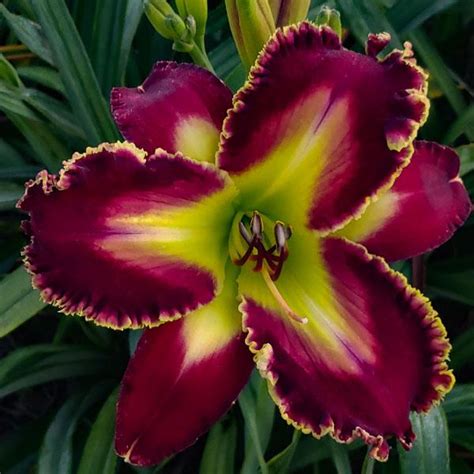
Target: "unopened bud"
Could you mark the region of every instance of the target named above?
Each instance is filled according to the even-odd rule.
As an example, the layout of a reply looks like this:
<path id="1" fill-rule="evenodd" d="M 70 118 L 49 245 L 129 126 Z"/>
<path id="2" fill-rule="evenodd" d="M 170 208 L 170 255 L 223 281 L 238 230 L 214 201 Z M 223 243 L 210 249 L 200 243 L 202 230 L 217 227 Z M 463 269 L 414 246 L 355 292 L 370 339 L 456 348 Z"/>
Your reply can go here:
<path id="1" fill-rule="evenodd" d="M 193 38 L 196 36 L 197 28 L 196 22 L 193 16 L 190 15 L 186 17 L 185 22 L 187 28 L 190 33 L 191 37 Z"/>
<path id="2" fill-rule="evenodd" d="M 184 19 L 192 18 L 194 22 L 194 31 L 193 36 L 200 45 L 203 45 L 208 11 L 207 0 L 176 0 L 176 5 L 180 16 Z"/>
<path id="3" fill-rule="evenodd" d="M 168 3 L 164 0 L 145 0 L 145 13 L 148 19 L 157 32 L 166 39 L 174 40 L 174 32 L 170 25 L 169 18 L 177 15 L 176 14 Z"/>
<path id="4" fill-rule="evenodd" d="M 307 15 L 310 6 L 311 0 L 268 0 L 270 5 L 276 26 L 280 27 L 296 23 L 305 19 Z"/>
<path id="5" fill-rule="evenodd" d="M 182 19 L 178 15 L 174 14 L 175 15 L 170 15 L 165 18 L 165 22 L 167 26 L 173 33 L 173 39 L 181 40 L 187 38 L 188 32 L 186 25 Z"/>
<path id="6" fill-rule="evenodd" d="M 340 15 L 338 11 L 330 8 L 326 6 L 322 6 L 316 18 L 315 23 L 320 26 L 329 26 L 341 39 L 342 32 L 342 28 Z"/>
<path id="7" fill-rule="evenodd" d="M 276 28 L 272 12 L 267 0 L 226 0 L 227 15 L 234 40 L 243 63 L 249 69 L 253 64 L 260 51 L 271 36 Z"/>

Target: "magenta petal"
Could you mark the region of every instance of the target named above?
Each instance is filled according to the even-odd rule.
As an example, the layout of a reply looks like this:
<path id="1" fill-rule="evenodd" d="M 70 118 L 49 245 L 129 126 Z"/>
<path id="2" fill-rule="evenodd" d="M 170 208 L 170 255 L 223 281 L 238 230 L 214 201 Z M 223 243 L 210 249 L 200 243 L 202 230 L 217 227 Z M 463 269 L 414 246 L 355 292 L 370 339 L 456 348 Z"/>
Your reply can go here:
<path id="1" fill-rule="evenodd" d="M 171 153 L 179 151 L 188 156 L 199 160 L 212 161 L 217 148 L 219 135 L 227 110 L 231 105 L 232 93 L 219 79 L 206 70 L 197 66 L 163 61 L 156 64 L 148 77 L 141 86 L 134 88 L 113 88 L 111 96 L 111 105 L 114 118 L 121 132 L 125 138 L 150 153 L 154 152 L 156 148 L 162 148 Z"/>
<path id="2" fill-rule="evenodd" d="M 369 251 L 385 258 L 390 261 L 408 258 L 435 248 L 449 239 L 457 228 L 461 226 L 470 214 L 472 207 L 469 196 L 459 176 L 459 159 L 453 149 L 431 142 L 416 141 L 414 154 L 408 167 L 404 169 L 392 188 L 369 206 L 361 218 L 351 222 L 337 234 L 365 245 Z"/>
<path id="3" fill-rule="evenodd" d="M 245 298 L 240 308 L 244 315 L 244 328 L 249 332 L 246 341 L 256 356 L 256 363 L 262 375 L 268 379 L 270 392 L 284 418 L 296 427 L 317 437 L 328 433 L 342 443 L 361 436 L 372 448 L 371 452 L 374 457 L 384 461 L 389 453 L 388 438 L 396 437 L 408 448 L 412 445 L 413 435 L 409 419 L 409 410 L 426 411 L 453 387 L 454 377 L 446 365 L 450 347 L 444 327 L 427 299 L 408 285 L 404 277 L 390 269 L 384 261 L 367 253 L 363 247 L 342 239 L 326 238 L 314 247 L 315 257 L 307 247 L 306 261 L 320 260 L 320 266 L 292 268 L 291 256 L 298 252 L 298 242 L 293 242 L 286 268 L 275 283 L 285 301 L 296 314 L 307 319 L 307 323 L 295 322 L 271 296 L 250 272 L 240 276 L 239 287 Z"/>
<path id="4" fill-rule="evenodd" d="M 278 31 L 265 47 L 250 74 L 248 82 L 234 97 L 234 106 L 224 122 L 218 158 L 219 166 L 229 172 L 250 207 L 294 225 L 304 225 L 322 232 L 338 228 L 363 210 L 383 189 L 387 189 L 404 166 L 408 164 L 413 149 L 411 144 L 420 125 L 426 120 L 428 104 L 426 96 L 426 75 L 414 62 L 409 51 L 395 51 L 381 61 L 372 56 L 381 46 L 370 43 L 370 56 L 346 50 L 335 33 L 327 27 L 319 28 L 307 21 Z"/>
<path id="5" fill-rule="evenodd" d="M 36 179 L 28 184 L 25 195 L 18 205 L 31 216 L 23 226 L 32 239 L 24 252 L 26 266 L 33 275 L 33 284 L 40 290 L 44 300 L 57 306 L 64 312 L 80 314 L 99 324 L 116 328 L 151 326 L 179 316 L 211 301 L 222 285 L 227 254 L 227 228 L 233 212 L 231 202 L 236 192 L 225 175 L 211 165 L 200 163 L 161 151 L 147 159 L 143 152 L 129 144 L 105 144 L 82 155 L 76 154 L 57 177 L 42 171 Z"/>
<path id="6" fill-rule="evenodd" d="M 244 343 L 240 316 L 237 311 L 234 291 L 227 293 L 224 289 L 224 295 L 220 295 L 208 306 L 175 322 L 167 323 L 161 327 L 145 331 L 131 360 L 124 376 L 118 404 L 116 438 L 116 452 L 134 465 L 150 465 L 158 463 L 166 457 L 193 444 L 199 436 L 209 429 L 230 407 L 247 381 L 253 366 L 251 354 Z"/>

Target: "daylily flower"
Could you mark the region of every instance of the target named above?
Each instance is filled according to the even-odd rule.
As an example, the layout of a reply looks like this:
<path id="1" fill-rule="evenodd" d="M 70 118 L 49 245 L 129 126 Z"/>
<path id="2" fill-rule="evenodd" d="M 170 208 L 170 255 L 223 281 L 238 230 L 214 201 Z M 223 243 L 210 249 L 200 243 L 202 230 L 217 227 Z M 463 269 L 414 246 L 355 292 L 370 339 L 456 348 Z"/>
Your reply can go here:
<path id="1" fill-rule="evenodd" d="M 72 158 L 56 177 L 43 171 L 28 186 L 19 206 L 31 215 L 24 228 L 32 238 L 24 253 L 26 265 L 43 298 L 67 314 L 78 314 L 100 325 L 117 329 L 147 327 L 124 375 L 118 406 L 115 450 L 133 464 L 150 465 L 191 444 L 228 410 L 247 381 L 253 366 L 251 355 L 284 419 L 296 428 L 319 437 L 327 433 L 342 443 L 362 437 L 378 460 L 387 459 L 391 435 L 409 449 L 414 438 L 409 419 L 409 410 L 426 411 L 452 387 L 454 378 L 446 363 L 450 347 L 443 325 L 427 299 L 385 262 L 418 255 L 445 242 L 467 217 L 472 207 L 458 174 L 459 160 L 451 149 L 434 143 L 413 141 L 427 115 L 426 76 L 411 57 L 409 48 L 376 58 L 389 41 L 387 34 L 369 36 L 366 56 L 344 49 L 334 31 L 305 22 L 277 31 L 261 53 L 244 87 L 232 98 L 230 90 L 208 71 L 192 65 L 158 62 L 141 87 L 114 89 L 111 100 L 115 120 L 128 143 L 102 144 Z"/>

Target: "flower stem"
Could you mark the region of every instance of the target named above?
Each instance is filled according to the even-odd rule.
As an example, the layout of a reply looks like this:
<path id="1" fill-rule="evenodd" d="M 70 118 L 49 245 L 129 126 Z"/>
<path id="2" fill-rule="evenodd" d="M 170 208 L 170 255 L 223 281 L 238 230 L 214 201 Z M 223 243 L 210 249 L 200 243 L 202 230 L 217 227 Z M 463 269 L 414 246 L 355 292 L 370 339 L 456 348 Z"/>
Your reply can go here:
<path id="1" fill-rule="evenodd" d="M 214 69 L 205 51 L 206 50 L 201 49 L 195 41 L 193 41 L 193 48 L 189 53 L 192 58 L 194 63 L 207 69 L 211 72 L 215 74 Z"/>

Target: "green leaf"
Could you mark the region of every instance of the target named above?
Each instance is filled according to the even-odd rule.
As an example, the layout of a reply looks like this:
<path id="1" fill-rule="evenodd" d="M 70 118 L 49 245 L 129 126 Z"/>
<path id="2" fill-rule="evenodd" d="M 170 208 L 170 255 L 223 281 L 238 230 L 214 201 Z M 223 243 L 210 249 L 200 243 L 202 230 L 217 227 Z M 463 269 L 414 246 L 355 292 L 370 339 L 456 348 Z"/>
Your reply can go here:
<path id="1" fill-rule="evenodd" d="M 112 142 L 119 138 L 106 103 L 102 95 L 85 49 L 64 0 L 32 0 L 32 6 L 46 36 L 50 46 L 66 90 L 67 97 L 85 132 L 88 142 L 93 145 L 106 141 Z"/>
<path id="2" fill-rule="evenodd" d="M 139 341 L 143 333 L 143 329 L 137 329 L 135 330 L 129 330 L 128 335 L 128 340 L 129 352 L 131 356 L 135 351 Z"/>
<path id="3" fill-rule="evenodd" d="M 244 67 L 242 63 L 239 63 L 224 79 L 224 81 L 232 91 L 236 91 L 243 86 L 247 78 L 246 72 Z"/>
<path id="4" fill-rule="evenodd" d="M 24 101 L 43 115 L 58 129 L 66 133 L 79 138 L 85 139 L 84 131 L 77 125 L 77 121 L 71 111 L 65 106 L 63 102 L 49 96 L 49 95 L 35 89 L 29 88 L 22 89 L 21 95 Z"/>
<path id="5" fill-rule="evenodd" d="M 103 474 L 114 474 L 116 466 L 117 460 L 114 449 L 114 438 L 115 416 L 116 405 L 118 393 L 118 387 L 110 395 L 101 409 L 93 425 L 85 445 L 82 455 L 77 474 L 89 474 L 95 472 Z"/>
<path id="6" fill-rule="evenodd" d="M 57 171 L 64 160 L 70 158 L 70 152 L 45 123 L 39 120 L 26 118 L 14 113 L 6 113 L 8 118 L 24 136 L 34 151 L 38 160 L 42 163 L 51 171 Z"/>
<path id="7" fill-rule="evenodd" d="M 397 33 L 390 23 L 380 5 L 372 0 L 362 0 L 355 2 L 351 0 L 338 0 L 337 3 L 343 14 L 343 18 L 359 41 L 361 45 L 365 44 L 369 33 L 375 33 L 384 31 L 389 32 L 392 38 L 392 43 L 396 48 L 401 48 L 402 43 Z"/>
<path id="8" fill-rule="evenodd" d="M 1 163 L 3 157 L 1 154 L 1 141 L 0 143 L 0 179 L 29 179 L 35 176 L 41 169 L 37 166 L 30 165 L 12 166 L 3 166 Z"/>
<path id="9" fill-rule="evenodd" d="M 235 471 L 235 456 L 237 441 L 237 427 L 235 419 L 232 415 L 229 417 L 219 422 L 212 428 L 207 437 L 206 443 L 201 460 L 199 471 L 200 474 L 233 474 Z"/>
<path id="10" fill-rule="evenodd" d="M 38 116 L 30 107 L 26 105 L 22 99 L 19 88 L 11 86 L 2 80 L 0 80 L 0 110 L 7 114 L 14 114 L 20 117 L 32 120 L 39 120 Z"/>
<path id="11" fill-rule="evenodd" d="M 38 463 L 38 474 L 72 474 L 73 464 L 73 436 L 76 429 L 77 423 L 83 414 L 95 403 L 102 397 L 108 386 L 102 384 L 91 389 L 84 390 L 74 395 L 65 402 L 54 418 L 46 434 L 40 451 Z"/>
<path id="12" fill-rule="evenodd" d="M 443 401 L 443 406 L 449 425 L 453 425 L 453 427 L 457 425 L 470 424 L 473 419 L 474 421 L 474 384 L 456 384 L 452 391 L 448 393 L 444 402 Z"/>
<path id="13" fill-rule="evenodd" d="M 22 166 L 24 164 L 24 160 L 22 156 L 14 147 L 4 140 L 5 139 L 0 138 L 0 171 L 8 167 Z M 4 178 L 6 176 L 0 176 L 0 178 Z"/>
<path id="14" fill-rule="evenodd" d="M 368 449 L 365 457 L 363 465 L 361 470 L 361 474 L 373 474 L 374 470 L 375 462 L 374 458 L 370 456 L 369 451 L 370 453 L 370 449 Z"/>
<path id="15" fill-rule="evenodd" d="M 8 182 L 4 182 L 0 181 L 0 211 L 6 210 L 10 210 L 15 208 L 15 204 L 22 195 L 24 191 L 24 187 L 16 183 Z"/>
<path id="16" fill-rule="evenodd" d="M 25 90 L 23 86 L 19 87 L 15 87 L 9 84 L 4 81 L 0 80 L 0 108 L 8 118 L 24 136 L 36 153 L 39 160 L 51 170 L 56 170 L 62 161 L 69 157 L 70 153 L 63 144 L 40 118 L 38 114 L 29 106 L 26 104 L 22 95 Z"/>
<path id="17" fill-rule="evenodd" d="M 8 334 L 40 311 L 46 305 L 40 299 L 38 291 L 33 289 L 31 285 L 31 278 L 23 267 L 21 267 L 4 277 L 0 282 L 0 338 Z"/>
<path id="18" fill-rule="evenodd" d="M 442 58 L 426 34 L 421 28 L 413 31 L 408 35 L 413 44 L 415 52 L 424 62 L 430 73 L 437 82 L 439 86 L 444 93 L 454 111 L 459 115 L 463 113 L 466 107 L 463 97 L 461 93 L 452 79 L 449 71 Z"/>
<path id="19" fill-rule="evenodd" d="M 407 452 L 398 443 L 398 449 L 400 460 L 401 474 L 449 474 L 449 456 L 448 433 L 447 425 L 445 415 L 441 407 L 433 407 L 428 414 L 417 414 L 413 413 L 410 417 L 416 437 L 412 450 Z"/>
<path id="20" fill-rule="evenodd" d="M 47 41 L 41 29 L 40 25 L 22 16 L 13 14 L 7 9 L 4 5 L 0 4 L 0 13 L 4 16 L 10 27 L 20 41 L 28 47 L 35 54 L 49 64 L 54 65 L 53 57 Z"/>
<path id="21" fill-rule="evenodd" d="M 443 406 L 448 421 L 449 429 L 450 441 L 469 450 L 474 453 L 474 432 L 472 427 L 474 426 L 474 384 L 457 384 L 454 388 L 447 396 Z"/>
<path id="22" fill-rule="evenodd" d="M 436 295 L 449 298 L 462 303 L 473 306 L 474 304 L 474 270 L 470 269 L 463 271 L 459 271 L 455 273 L 445 273 L 440 271 L 430 270 L 428 274 L 427 281 L 429 291 Z"/>
<path id="23" fill-rule="evenodd" d="M 90 51 L 92 64 L 103 93 L 108 97 L 112 86 L 123 85 L 126 68 L 133 38 L 143 13 L 143 3 L 135 0 L 104 0 L 96 3 Z M 115 45 L 111 49 L 110 45 Z"/>
<path id="24" fill-rule="evenodd" d="M 331 445 L 331 453 L 332 451 L 331 457 L 334 465 L 336 469 L 337 474 L 351 474 L 351 467 L 347 447 L 344 445 L 333 443 Z"/>
<path id="25" fill-rule="evenodd" d="M 0 78 L 8 84 L 14 87 L 22 86 L 22 83 L 15 69 L 11 64 L 4 56 L 4 55 L 0 53 Z"/>
<path id="26" fill-rule="evenodd" d="M 474 170 L 474 143 L 458 147 L 456 150 L 459 155 L 460 159 L 460 175 L 463 176 L 470 172 Z"/>
<path id="27" fill-rule="evenodd" d="M 55 91 L 63 95 L 65 95 L 64 87 L 62 83 L 61 78 L 58 72 L 50 67 L 42 66 L 18 66 L 16 69 L 18 74 L 22 79 L 31 81 L 46 87 Z"/>
<path id="28" fill-rule="evenodd" d="M 318 440 L 310 436 L 303 436 L 300 439 L 291 463 L 291 472 L 296 471 L 317 463 L 323 460 L 330 459 L 333 451 L 332 445 L 337 442 L 327 436 Z M 365 444 L 360 440 L 356 440 L 346 446 L 347 450 L 351 451 L 359 449 Z"/>
<path id="29" fill-rule="evenodd" d="M 474 105 L 471 105 L 463 111 L 449 128 L 446 134 L 443 139 L 443 142 L 449 144 L 453 143 L 457 138 L 464 134 L 471 140 L 474 140 Z"/>
<path id="30" fill-rule="evenodd" d="M 458 0 L 419 0 L 415 1 L 411 0 L 397 0 L 394 5 L 387 13 L 387 15 L 394 27 L 400 34 L 404 34 L 419 26 L 433 16 L 456 4 Z"/>
<path id="31" fill-rule="evenodd" d="M 22 369 L 22 367 L 27 367 L 37 359 L 43 358 L 48 355 L 55 353 L 63 352 L 70 347 L 65 345 L 61 346 L 56 346 L 48 344 L 38 344 L 32 346 L 22 347 L 17 349 L 5 356 L 0 361 L 0 385 L 7 383 L 10 378 L 11 380 L 12 374 L 15 376 L 15 372 Z"/>
<path id="32" fill-rule="evenodd" d="M 90 375 L 112 375 L 117 364 L 112 363 L 108 354 L 96 350 L 86 349 L 80 346 L 66 345 L 61 346 L 47 345 L 37 345 L 28 347 L 23 347 L 9 354 L 0 361 L 0 398 L 15 392 L 51 381 Z"/>
<path id="33" fill-rule="evenodd" d="M 219 77 L 224 78 L 231 74 L 234 69 L 241 65 L 241 61 L 237 52 L 233 39 L 229 37 L 223 41 L 215 48 L 209 52 L 209 58 L 214 67 L 216 73 Z"/>
<path id="34" fill-rule="evenodd" d="M 259 376 L 258 372 L 254 372 L 249 382 L 239 397 L 239 403 L 245 423 L 245 455 L 241 473 L 253 473 L 259 465 L 262 474 L 267 473 L 267 469 L 264 456 L 270 437 L 273 424 L 275 406 L 268 394 L 267 382 Z"/>
<path id="35" fill-rule="evenodd" d="M 294 430 L 292 440 L 290 444 L 286 448 L 271 459 L 267 464 L 268 468 L 268 472 L 271 474 L 285 474 L 289 471 L 289 467 L 296 451 L 300 438 L 301 432 L 297 430 Z"/>
<path id="36" fill-rule="evenodd" d="M 466 365 L 466 364 L 474 362 L 474 326 L 465 331 L 453 341 L 453 349 L 451 355 L 451 361 L 450 365 L 454 370 L 458 370 Z"/>
<path id="37" fill-rule="evenodd" d="M 0 439 L 0 465 L 3 471 L 8 474 L 18 465 L 20 460 L 22 461 L 33 453 L 36 453 L 39 448 L 50 421 L 49 416 L 43 416 L 38 419 L 24 423 L 12 430 L 8 430 Z M 27 468 L 22 473 L 30 472 Z"/>

